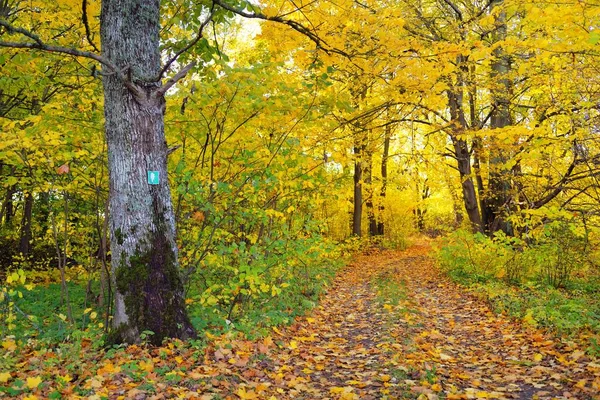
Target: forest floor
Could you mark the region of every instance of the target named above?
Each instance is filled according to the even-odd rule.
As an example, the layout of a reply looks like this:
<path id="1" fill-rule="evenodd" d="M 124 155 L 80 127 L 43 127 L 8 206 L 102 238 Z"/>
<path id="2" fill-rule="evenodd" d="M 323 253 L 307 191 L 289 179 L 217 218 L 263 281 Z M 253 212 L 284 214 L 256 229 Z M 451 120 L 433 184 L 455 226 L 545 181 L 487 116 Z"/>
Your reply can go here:
<path id="1" fill-rule="evenodd" d="M 436 267 L 428 243 L 422 242 L 404 251 L 377 251 L 358 257 L 339 273 L 316 309 L 287 328 L 274 328 L 272 336 L 255 341 L 235 339 L 231 337 L 209 337 L 209 346 L 196 348 L 175 341 L 160 348 L 131 346 L 119 355 L 85 360 L 79 371 L 49 384 L 49 374 L 60 373 L 60 365 L 50 372 L 44 355 L 32 354 L 22 370 L 23 375 L 39 380 L 22 382 L 33 389 L 27 393 L 42 398 L 51 397 L 52 393 L 66 397 L 155 399 L 172 397 L 206 399 L 452 399 L 475 398 L 518 399 L 600 399 L 600 361 L 586 354 L 584 344 L 574 339 L 556 338 L 503 316 L 492 313 L 487 304 L 448 280 Z"/>

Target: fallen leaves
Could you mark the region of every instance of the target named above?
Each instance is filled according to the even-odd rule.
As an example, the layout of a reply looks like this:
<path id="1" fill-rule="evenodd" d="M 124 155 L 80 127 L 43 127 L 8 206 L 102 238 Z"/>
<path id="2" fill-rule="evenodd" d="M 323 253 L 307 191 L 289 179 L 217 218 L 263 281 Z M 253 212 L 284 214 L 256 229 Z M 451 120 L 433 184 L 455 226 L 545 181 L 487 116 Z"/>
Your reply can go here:
<path id="1" fill-rule="evenodd" d="M 176 341 L 158 348 L 134 346 L 104 354 L 91 352 L 87 345 L 74 354 L 51 351 L 24 353 L 18 369 L 0 372 L 0 394 L 12 390 L 12 397 L 47 398 L 52 393 L 68 398 L 84 391 L 91 398 L 110 398 L 141 399 L 146 398 L 233 399 L 374 399 L 389 398 L 446 399 L 589 398 L 600 392 L 600 362 L 586 353 L 584 347 L 575 341 L 563 341 L 490 312 L 487 305 L 446 280 L 427 255 L 429 248 L 421 245 L 404 252 L 386 252 L 360 257 L 340 274 L 320 304 L 309 316 L 299 317 L 292 326 L 272 328 L 272 335 L 251 341 L 232 334 L 222 336 L 206 335 L 207 343 L 203 348 Z M 18 351 L 16 343 L 10 337 L 1 343 L 7 355 Z M 395 290 L 383 290 L 377 285 L 390 285 Z"/>
<path id="2" fill-rule="evenodd" d="M 36 389 L 42 382 L 42 378 L 40 377 L 28 377 L 26 380 L 26 386 L 30 389 Z"/>
<path id="3" fill-rule="evenodd" d="M 11 374 L 7 372 L 4 372 L 0 373 L 0 383 L 4 383 L 8 382 L 11 378 Z"/>

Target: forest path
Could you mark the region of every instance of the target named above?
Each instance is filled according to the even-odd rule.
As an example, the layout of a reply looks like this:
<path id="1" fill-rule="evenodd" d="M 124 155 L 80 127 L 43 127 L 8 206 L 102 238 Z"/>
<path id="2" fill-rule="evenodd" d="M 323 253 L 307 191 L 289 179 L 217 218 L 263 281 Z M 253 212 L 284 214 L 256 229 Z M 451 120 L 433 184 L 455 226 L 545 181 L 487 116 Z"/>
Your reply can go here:
<path id="1" fill-rule="evenodd" d="M 278 346 L 260 358 L 243 365 L 244 372 L 234 368 L 230 372 L 242 378 L 229 388 L 237 395 L 230 398 L 269 399 L 382 399 L 415 398 L 429 399 L 446 398 L 546 399 L 565 398 L 589 399 L 600 398 L 600 364 L 590 359 L 577 344 L 559 341 L 502 316 L 494 315 L 485 303 L 449 281 L 439 272 L 430 256 L 431 249 L 425 242 L 402 252 L 388 251 L 358 257 L 338 275 L 317 309 L 285 330 L 275 330 L 274 341 Z M 218 391 L 227 398 L 227 390 Z"/>

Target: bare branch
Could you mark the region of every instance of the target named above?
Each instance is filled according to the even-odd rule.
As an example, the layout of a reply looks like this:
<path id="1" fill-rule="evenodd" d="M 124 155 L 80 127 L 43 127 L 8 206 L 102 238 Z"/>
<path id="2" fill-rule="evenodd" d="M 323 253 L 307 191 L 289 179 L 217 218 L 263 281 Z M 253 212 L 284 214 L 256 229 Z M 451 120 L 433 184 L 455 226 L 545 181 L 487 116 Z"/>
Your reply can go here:
<path id="1" fill-rule="evenodd" d="M 80 57 L 92 59 L 109 68 L 112 72 L 117 74 L 120 77 L 124 77 L 119 69 L 115 65 L 105 58 L 95 53 L 83 51 L 77 49 L 59 46 L 49 45 L 43 43 L 21 42 L 14 42 L 0 41 L 0 47 L 37 50 L 55 53 L 67 54 L 76 57 Z"/>
<path id="2" fill-rule="evenodd" d="M 494 2 L 496 0 L 489 0 L 479 11 L 479 12 L 469 19 L 466 23 L 467 24 L 471 23 L 471 22 L 476 20 L 484 14 L 487 10 Z"/>
<path id="3" fill-rule="evenodd" d="M 573 172 L 575 168 L 578 163 L 578 159 L 575 157 L 564 174 L 560 181 L 555 185 L 553 190 L 548 194 L 544 197 L 533 202 L 530 208 L 537 209 L 543 206 L 548 203 L 560 194 L 565 189 L 565 185 L 570 179 Z"/>
<path id="4" fill-rule="evenodd" d="M 8 33 L 12 33 L 16 32 L 21 34 L 33 40 L 39 45 L 43 45 L 43 43 L 39 37 L 31 32 L 22 28 L 16 27 L 7 22 L 7 21 L 0 19 L 0 26 L 3 26 L 6 30 L 7 28 Z"/>
<path id="5" fill-rule="evenodd" d="M 0 41 L 0 47 L 35 50 L 70 55 L 76 57 L 81 57 L 94 60 L 111 70 L 110 74 L 115 74 L 140 102 L 147 96 L 144 91 L 133 83 L 130 76 L 131 71 L 128 66 L 123 69 L 121 69 L 116 65 L 106 58 L 96 53 L 80 50 L 73 48 L 46 44 L 36 35 L 22 28 L 15 27 L 4 20 L 0 20 L 0 24 L 10 32 L 17 32 L 35 41 L 33 42 L 20 42 Z M 174 85 L 180 80 L 184 78 L 190 70 L 197 64 L 194 61 L 183 68 L 154 93 L 159 96 L 163 95 Z"/>
<path id="6" fill-rule="evenodd" d="M 97 47 L 93 41 L 91 37 L 91 32 L 87 16 L 87 0 L 82 0 L 82 19 L 85 29 L 86 33 L 86 37 L 89 43 L 96 52 L 100 53 L 100 51 Z"/>
<path id="7" fill-rule="evenodd" d="M 187 74 L 196 64 L 196 62 L 192 62 L 183 68 L 176 74 L 171 78 L 161 87 L 156 91 L 156 95 L 163 95 L 173 86 L 179 81 L 184 78 Z"/>

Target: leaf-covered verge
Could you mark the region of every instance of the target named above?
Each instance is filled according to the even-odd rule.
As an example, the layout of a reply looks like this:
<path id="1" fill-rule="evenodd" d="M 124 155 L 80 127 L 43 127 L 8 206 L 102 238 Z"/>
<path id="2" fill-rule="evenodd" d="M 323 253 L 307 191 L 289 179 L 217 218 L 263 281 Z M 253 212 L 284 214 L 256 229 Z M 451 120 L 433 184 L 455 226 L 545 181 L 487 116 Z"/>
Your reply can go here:
<path id="1" fill-rule="evenodd" d="M 202 333 L 200 340 L 187 342 L 169 342 L 159 349 L 147 345 L 106 347 L 104 343 L 106 316 L 89 294 L 98 292 L 98 282 L 85 279 L 90 278 L 81 267 L 66 268 L 73 321 L 69 321 L 64 313 L 64 304 L 58 271 L 41 271 L 28 273 L 18 270 L 7 277 L 8 285 L 3 287 L 3 323 L 2 356 L 0 360 L 0 393 L 10 397 L 39 398 L 65 398 L 110 395 L 117 393 L 145 393 L 149 395 L 181 381 L 190 384 L 198 374 L 184 376 L 185 367 L 202 360 L 208 348 L 223 340 L 252 348 L 262 340 L 267 340 L 277 326 L 288 324 L 314 307 L 345 258 L 341 253 L 350 250 L 348 246 L 334 246 L 323 241 L 309 240 L 296 244 L 303 254 L 292 258 L 289 243 L 287 257 L 279 256 L 279 265 L 272 265 L 268 271 L 242 269 L 232 275 L 245 283 L 238 284 L 236 296 L 229 297 L 213 288 L 224 288 L 232 278 L 219 277 L 212 289 L 196 295 L 190 290 L 186 302 L 195 327 Z M 103 373 L 122 373 L 125 380 L 105 385 Z M 149 341 L 153 332 L 146 331 L 141 334 L 142 343 Z M 175 373 L 169 363 L 173 360 L 184 368 Z M 148 383 L 148 374 L 156 371 L 156 382 Z M 248 338 L 256 338 L 256 343 L 249 342 Z M 34 279 L 35 283 L 28 283 L 27 278 Z"/>
<path id="2" fill-rule="evenodd" d="M 499 232 L 493 238 L 460 230 L 440 241 L 437 256 L 440 264 L 453 280 L 470 288 L 472 292 L 485 299 L 495 311 L 520 319 L 531 326 L 544 328 L 559 334 L 587 338 L 588 345 L 587 350 L 590 354 L 600 354 L 600 301 L 598 297 L 600 290 L 600 270 L 598 266 L 598 245 L 594 238 L 596 232 L 588 230 L 573 218 L 549 220 L 521 237 L 509 237 Z"/>

